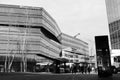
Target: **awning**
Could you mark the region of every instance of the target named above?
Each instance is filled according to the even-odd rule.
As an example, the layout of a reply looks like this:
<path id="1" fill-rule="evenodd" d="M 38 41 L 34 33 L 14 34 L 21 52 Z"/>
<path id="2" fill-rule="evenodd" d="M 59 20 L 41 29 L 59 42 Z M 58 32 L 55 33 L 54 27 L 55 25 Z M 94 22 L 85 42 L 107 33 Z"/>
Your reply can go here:
<path id="1" fill-rule="evenodd" d="M 57 58 L 55 59 L 61 62 L 69 62 L 69 60 L 65 58 Z"/>
<path id="2" fill-rule="evenodd" d="M 38 56 L 46 58 L 52 60 L 54 60 L 54 57 L 47 56 L 42 54 L 35 54 Z"/>
<path id="3" fill-rule="evenodd" d="M 81 55 L 86 55 L 78 52 L 77 52 L 65 50 L 64 51 L 76 54 Z"/>
<path id="4" fill-rule="evenodd" d="M 44 57 L 51 60 L 56 61 L 65 62 L 69 62 L 69 60 L 68 59 L 59 57 L 60 58 L 55 57 L 57 58 L 53 57 L 46 56 L 42 54 L 36 54 L 39 56 Z"/>

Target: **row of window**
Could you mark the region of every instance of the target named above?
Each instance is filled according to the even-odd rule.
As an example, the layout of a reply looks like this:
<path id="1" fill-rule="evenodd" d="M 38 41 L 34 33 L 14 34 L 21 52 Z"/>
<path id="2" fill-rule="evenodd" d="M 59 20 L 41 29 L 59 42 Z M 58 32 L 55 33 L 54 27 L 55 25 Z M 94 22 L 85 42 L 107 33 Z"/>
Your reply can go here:
<path id="1" fill-rule="evenodd" d="M 120 42 L 120 30 L 115 32 L 111 34 L 110 33 L 111 44 L 114 44 Z"/>
<path id="2" fill-rule="evenodd" d="M 78 55 L 73 55 L 75 54 L 69 55 L 70 54 L 65 54 L 65 57 L 72 58 L 78 58 Z"/>
<path id="3" fill-rule="evenodd" d="M 112 49 L 120 49 L 120 41 L 119 43 L 113 44 L 111 45 Z"/>
<path id="4" fill-rule="evenodd" d="M 75 62 L 79 62 L 79 60 L 70 60 L 71 63 Z"/>
<path id="5" fill-rule="evenodd" d="M 79 44 L 81 41 L 81 44 L 86 45 L 88 45 L 88 43 L 84 41 L 74 37 L 75 36 L 70 36 L 66 34 L 62 33 L 62 38 L 64 39 L 68 39 L 75 42 Z"/>
<path id="6" fill-rule="evenodd" d="M 55 27 L 57 26 L 55 26 L 48 21 L 48 20 L 40 18 L 27 18 L 29 19 L 21 17 L 17 17 L 7 16 L 9 17 L 4 16 L 0 16 L 0 22 L 4 22 L 13 23 L 20 24 L 20 23 L 24 24 L 29 27 L 32 27 L 28 25 L 30 25 L 39 24 L 37 25 L 43 24 L 49 28 L 51 32 L 51 30 L 54 32 L 56 32 Z M 10 23 L 9 25 L 11 25 Z M 17 26 L 16 25 L 16 27 L 17 27 Z M 19 27 L 20 27 L 20 26 L 19 25 Z"/>
<path id="7" fill-rule="evenodd" d="M 63 37 L 62 40 L 65 41 L 78 45 L 80 45 L 84 47 L 88 48 L 88 44 L 85 44 L 85 43 L 81 41 L 77 41 L 74 39 L 66 37 Z M 74 38 L 74 37 L 73 36 L 73 38 Z"/>
<path id="8" fill-rule="evenodd" d="M 8 53 L 9 52 L 10 54 L 14 53 L 15 54 L 16 53 L 20 54 L 24 52 L 24 53 L 27 53 L 27 54 L 42 54 L 47 56 L 55 56 L 58 57 L 60 55 L 57 52 L 54 52 L 51 50 L 49 48 L 42 46 L 39 47 L 39 49 L 37 49 L 35 48 L 36 46 L 32 46 L 32 47 L 29 46 L 29 47 L 27 46 L 27 49 L 26 46 L 22 50 L 21 49 L 20 50 L 19 49 L 17 49 L 17 46 L 15 47 L 15 46 L 8 45 L 11 46 L 11 47 L 8 48 L 7 50 L 7 44 L 6 47 L 4 48 L 4 46 L 0 44 L 0 46 L 3 46 L 3 48 L 2 47 L 0 48 L 0 53 L 2 54 L 2 53 Z M 14 48 L 13 47 L 14 47 Z M 4 49 L 3 48 L 4 48 Z M 11 48 L 11 49 L 10 49 Z"/>
<path id="9" fill-rule="evenodd" d="M 24 14 L 28 13 L 31 14 L 29 13 L 34 14 L 40 14 L 42 9 L 43 8 L 36 9 L 32 7 L 28 8 L 30 7 L 20 7 L 12 6 L 10 7 L 5 5 L 3 6 L 0 5 L 0 12 L 5 12 L 9 13 L 7 12 L 14 13 L 19 13 Z"/>
<path id="10" fill-rule="evenodd" d="M 0 8 L 0 13 L 2 16 L 6 16 L 17 17 L 18 21 L 20 18 L 20 17 L 24 18 L 29 17 L 27 18 L 32 18 L 36 19 L 40 17 L 42 14 L 43 16 L 42 17 L 46 20 L 48 20 L 46 21 L 54 25 L 51 26 L 56 27 L 58 27 L 55 21 L 54 22 L 54 18 L 53 20 L 51 16 L 48 16 L 50 15 L 46 13 L 48 12 L 44 11 L 36 10 L 33 11 L 28 9 L 25 9 L 21 10 L 23 9 L 18 9 L 18 12 L 16 8 L 10 8 L 12 9 L 6 8 L 2 8 L 4 9 Z M 23 21 L 26 20 L 25 18 Z M 37 11 L 38 11 L 40 12 L 38 13 Z M 3 14 L 2 15 L 2 13 L 3 13 Z M 23 15 L 23 13 L 24 13 L 24 14 Z M 35 18 L 35 16 L 36 16 L 36 17 Z M 19 17 L 19 18 L 18 19 L 18 17 Z M 15 20 L 16 20 L 16 19 L 15 18 Z M 36 22 L 36 21 L 35 20 L 35 22 Z"/>
<path id="11" fill-rule="evenodd" d="M 30 33 L 27 33 L 25 36 L 25 33 L 24 28 L 19 28 L 18 26 L 17 29 L 13 29 L 17 27 L 12 27 L 9 29 L 11 29 L 9 33 L 8 30 L 7 31 L 8 27 L 7 28 L 1 27 L 0 34 L 1 35 L 8 37 L 6 36 L 9 34 L 9 36 L 13 37 L 14 39 L 16 35 L 16 38 L 24 38 L 22 37 L 26 36 L 26 39 L 30 39 L 28 40 L 34 42 L 32 41 L 36 42 L 35 41 L 37 42 L 40 41 L 38 42 L 43 41 L 46 43 L 50 46 L 56 49 L 56 47 L 58 48 L 60 47 L 56 44 L 52 42 L 45 38 L 47 37 L 43 36 L 43 35 L 40 31 L 40 29 L 29 28 L 28 32 Z M 8 38 L 3 39 L 5 40 Z M 30 30 L 31 31 L 29 31 L 29 30 Z M 1 37 L 1 39 L 2 39 L 2 38 Z"/>
<path id="12" fill-rule="evenodd" d="M 60 50 L 57 50 L 55 46 L 55 49 L 53 47 L 50 47 L 50 46 L 46 46 L 46 44 L 45 43 L 43 43 L 43 41 L 39 43 L 36 43 L 36 41 L 35 40 L 36 38 L 31 40 L 33 40 L 33 42 L 29 42 L 29 41 L 27 42 L 28 45 L 28 42 L 30 43 L 29 46 L 27 45 L 27 47 L 30 47 L 28 48 L 29 50 L 28 51 L 30 51 L 30 49 L 36 53 L 36 52 L 39 53 L 39 50 L 42 48 L 42 50 L 45 49 L 45 51 L 50 53 L 55 53 L 57 55 L 58 55 Z M 18 46 L 17 46 L 17 42 L 15 43 L 15 41 L 14 41 L 15 38 L 12 39 L 13 41 L 11 41 L 11 39 L 9 39 L 10 40 L 9 46 L 12 46 L 9 48 L 16 47 L 17 48 Z M 4 47 L 2 44 L 4 43 L 7 46 L 8 45 L 8 41 L 6 37 L 6 41 L 5 40 L 4 41 L 2 40 L 1 44 L 0 45 L 1 45 L 1 48 Z M 19 47 L 23 45 L 21 43 Z M 0 39 L 3 38 L 1 37 Z M 40 44 L 42 44 L 41 46 Z M 6 46 L 5 48 L 7 48 Z M 47 42 L 48 45 L 48 42 Z M 37 46 L 39 46 L 37 47 Z M 38 48 L 38 47 L 40 47 Z M 44 48 L 44 47 L 46 47 Z M 36 49 L 38 49 L 36 50 Z M 45 41 L 45 40 L 44 40 Z M 14 44 L 15 43 L 15 44 Z M 16 46 L 15 46 L 16 45 Z M 31 48 L 30 48 L 31 47 Z M 46 48 L 46 49 L 45 48 Z M 34 50 L 33 49 L 34 49 Z M 3 51 L 4 51 L 4 50 Z M 46 50 L 47 50 L 47 51 Z"/>
<path id="13" fill-rule="evenodd" d="M 65 41 L 61 43 L 65 46 L 67 46 L 79 49 L 79 51 L 82 51 L 84 53 L 88 53 L 88 48 L 84 47 L 81 45 L 76 46 L 69 42 Z"/>
<path id="14" fill-rule="evenodd" d="M 111 33 L 118 30 L 119 28 L 120 30 L 119 26 L 120 28 L 120 20 L 116 21 L 115 21 L 109 24 L 109 28 L 110 32 Z"/>
<path id="15" fill-rule="evenodd" d="M 8 43 L 8 42 L 4 43 L 1 42 L 0 45 L 1 46 L 0 49 L 7 49 L 7 47 L 9 47 L 9 49 L 15 49 L 16 50 L 19 47 L 19 50 L 22 50 L 23 46 L 28 49 L 27 50 L 31 51 L 30 50 L 41 50 L 41 47 L 44 47 L 55 53 L 59 53 L 59 51 L 56 50 L 57 50 L 45 45 L 44 43 L 41 43 L 41 44 L 33 44 L 33 43 L 29 43 L 28 42 L 24 44 L 22 43 L 21 44 L 16 42 L 16 43 Z M 25 46 L 24 45 L 25 45 Z"/>
<path id="16" fill-rule="evenodd" d="M 74 47 L 80 49 L 81 49 L 85 48 L 83 49 L 88 50 L 88 45 L 84 46 L 86 45 L 78 44 L 74 44 L 74 41 L 68 40 L 63 40 L 62 42 L 64 46 L 64 44 L 68 44 L 68 46 Z"/>

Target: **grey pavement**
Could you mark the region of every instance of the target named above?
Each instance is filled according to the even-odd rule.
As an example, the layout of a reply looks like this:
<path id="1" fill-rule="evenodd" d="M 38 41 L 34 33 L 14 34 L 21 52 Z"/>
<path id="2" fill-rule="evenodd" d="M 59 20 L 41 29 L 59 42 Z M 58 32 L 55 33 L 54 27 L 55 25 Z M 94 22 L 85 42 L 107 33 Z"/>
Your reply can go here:
<path id="1" fill-rule="evenodd" d="M 49 73 L 7 73 L 5 74 L 0 74 L 0 80 L 120 80 L 120 74 L 115 74 L 111 77 L 100 78 L 96 75 L 98 74 L 82 74 L 76 73 L 78 74 L 65 73 L 59 74 L 55 74 L 51 73 L 53 74 Z"/>

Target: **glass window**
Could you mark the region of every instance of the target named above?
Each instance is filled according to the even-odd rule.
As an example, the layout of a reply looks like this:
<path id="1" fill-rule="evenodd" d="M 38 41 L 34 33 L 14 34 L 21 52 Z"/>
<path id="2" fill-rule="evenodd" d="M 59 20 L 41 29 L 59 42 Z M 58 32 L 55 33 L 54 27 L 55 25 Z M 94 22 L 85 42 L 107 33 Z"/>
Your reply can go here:
<path id="1" fill-rule="evenodd" d="M 118 37 L 120 43 L 120 29 L 118 32 Z"/>

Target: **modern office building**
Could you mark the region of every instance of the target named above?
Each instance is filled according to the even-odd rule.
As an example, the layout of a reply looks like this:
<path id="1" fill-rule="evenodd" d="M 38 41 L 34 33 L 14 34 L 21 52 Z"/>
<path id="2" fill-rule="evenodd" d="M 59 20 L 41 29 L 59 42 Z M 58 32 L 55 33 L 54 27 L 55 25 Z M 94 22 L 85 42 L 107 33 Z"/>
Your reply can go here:
<path id="1" fill-rule="evenodd" d="M 106 6 L 108 18 L 109 30 L 110 34 L 111 48 L 114 49 L 120 49 L 120 0 L 106 0 Z"/>
<path id="2" fill-rule="evenodd" d="M 116 65 L 116 67 L 119 67 L 120 66 L 120 62 L 116 61 L 119 59 L 120 59 L 120 57 L 117 56 L 120 56 L 119 52 L 120 46 L 120 0 L 105 0 L 106 2 L 106 7 L 108 19 L 109 31 L 110 36 L 111 50 L 112 48 L 111 55 L 111 59 L 112 65 Z M 119 58 L 116 60 L 115 59 L 115 58 Z"/>
<path id="3" fill-rule="evenodd" d="M 43 62 L 43 60 L 47 61 L 44 58 L 46 58 L 50 60 L 59 58 L 59 54 L 61 51 L 61 47 L 60 42 L 57 37 L 61 32 L 58 26 L 55 21 L 43 8 L 39 7 L 32 7 L 22 6 L 10 5 L 6 5 L 0 4 L 0 54 L 2 58 L 0 58 L 1 59 L 2 59 L 0 63 L 1 63 L 1 67 L 3 65 L 7 68 L 8 66 L 8 70 L 11 66 L 11 64 L 14 68 L 16 67 L 24 65 L 24 66 L 20 68 L 26 67 L 29 68 L 34 68 L 28 65 L 34 65 L 34 62 L 38 61 L 39 62 Z M 45 56 L 43 58 L 37 56 Z M 18 66 L 14 66 L 15 63 Z M 19 63 L 23 62 L 22 63 L 22 64 Z"/>
<path id="4" fill-rule="evenodd" d="M 76 38 L 70 36 L 62 33 L 58 26 L 56 22 L 43 8 L 39 7 L 22 6 L 14 5 L 10 5 L 0 4 L 0 71 L 23 71 L 23 72 L 27 71 L 31 71 L 33 72 L 37 63 L 47 63 L 48 65 L 52 63 L 53 63 L 57 64 L 54 66 L 57 66 L 59 62 L 64 62 L 64 63 L 68 61 L 68 59 L 60 56 L 62 53 L 62 49 L 66 48 L 67 47 L 71 47 L 71 49 L 74 49 L 75 53 L 77 50 L 78 55 L 83 56 L 83 59 L 85 59 L 83 55 L 88 55 L 88 44 L 85 42 Z M 79 63 L 80 61 L 81 60 L 78 61 L 78 56 L 76 55 L 77 60 Z M 86 61 L 81 59 L 83 63 L 84 61 Z"/>
<path id="5" fill-rule="evenodd" d="M 70 60 L 69 61 L 69 62 L 80 63 L 88 62 L 89 60 L 89 50 L 88 43 L 74 37 L 63 33 L 61 35 L 61 40 L 63 52 L 62 56 L 63 54 L 63 58 L 64 57 Z"/>

